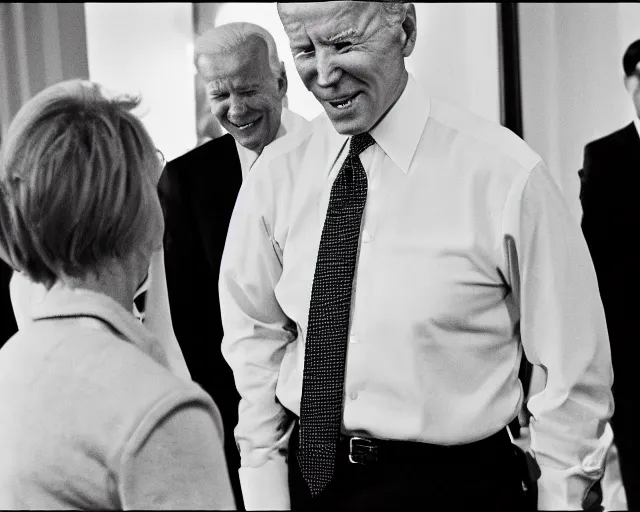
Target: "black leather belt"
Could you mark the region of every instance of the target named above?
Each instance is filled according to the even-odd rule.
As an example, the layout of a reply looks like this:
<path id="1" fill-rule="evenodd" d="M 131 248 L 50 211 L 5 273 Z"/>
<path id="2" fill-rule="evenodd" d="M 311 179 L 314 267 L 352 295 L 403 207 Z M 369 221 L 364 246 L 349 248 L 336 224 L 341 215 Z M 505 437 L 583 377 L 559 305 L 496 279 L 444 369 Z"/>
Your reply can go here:
<path id="1" fill-rule="evenodd" d="M 492 458 L 498 449 L 510 448 L 511 442 L 506 428 L 487 438 L 472 443 L 453 445 L 437 445 L 419 442 L 374 439 L 355 436 L 342 436 L 338 448 L 338 457 L 344 461 L 345 457 L 350 463 L 368 465 L 379 463 L 400 462 L 423 460 L 431 464 L 461 464 L 475 458 Z"/>

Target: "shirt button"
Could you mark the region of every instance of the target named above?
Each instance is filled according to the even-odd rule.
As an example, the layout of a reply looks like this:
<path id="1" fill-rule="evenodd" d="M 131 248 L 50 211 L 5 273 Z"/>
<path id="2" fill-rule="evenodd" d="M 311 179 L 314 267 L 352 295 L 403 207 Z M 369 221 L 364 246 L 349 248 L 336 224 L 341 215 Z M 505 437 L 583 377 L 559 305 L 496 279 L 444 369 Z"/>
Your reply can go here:
<path id="1" fill-rule="evenodd" d="M 373 239 L 373 235 L 371 235 L 368 231 L 364 230 L 363 229 L 362 238 L 363 243 L 367 243 L 371 241 Z"/>
<path id="2" fill-rule="evenodd" d="M 359 340 L 358 336 L 354 335 L 351 335 L 350 338 L 350 343 L 358 343 L 359 341 Z"/>
<path id="3" fill-rule="evenodd" d="M 351 391 L 348 395 L 351 400 L 356 400 L 358 397 L 358 392 L 356 391 Z"/>

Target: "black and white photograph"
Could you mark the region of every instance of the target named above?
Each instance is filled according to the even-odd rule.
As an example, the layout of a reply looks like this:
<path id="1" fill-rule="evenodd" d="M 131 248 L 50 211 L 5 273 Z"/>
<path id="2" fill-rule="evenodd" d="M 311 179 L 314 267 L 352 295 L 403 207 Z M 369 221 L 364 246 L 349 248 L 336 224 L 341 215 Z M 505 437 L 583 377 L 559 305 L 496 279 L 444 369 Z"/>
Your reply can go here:
<path id="1" fill-rule="evenodd" d="M 258 2 L 0 3 L 0 510 L 424 510 L 437 512 L 640 511 L 640 445 L 635 416 L 638 395 L 640 281 L 634 240 L 640 226 L 640 3 L 439 3 L 347 0 L 323 2 Z"/>

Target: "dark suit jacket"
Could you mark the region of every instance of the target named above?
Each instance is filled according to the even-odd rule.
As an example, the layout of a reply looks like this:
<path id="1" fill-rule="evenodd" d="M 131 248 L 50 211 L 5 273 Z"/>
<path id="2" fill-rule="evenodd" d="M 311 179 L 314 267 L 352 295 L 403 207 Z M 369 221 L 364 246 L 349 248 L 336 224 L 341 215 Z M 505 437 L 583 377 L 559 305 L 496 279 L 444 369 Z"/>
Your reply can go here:
<path id="1" fill-rule="evenodd" d="M 583 210 L 582 229 L 590 251 L 598 278 L 598 283 L 605 312 L 611 348 L 614 377 L 613 393 L 616 407 L 612 422 L 620 457 L 621 468 L 630 505 L 640 506 L 640 497 L 629 496 L 634 491 L 628 487 L 640 488 L 640 482 L 636 481 L 631 485 L 628 480 L 630 464 L 636 466 L 640 455 L 640 443 L 636 440 L 635 423 L 632 419 L 637 408 L 639 386 L 637 369 L 640 358 L 640 255 L 636 249 L 640 235 L 640 202 L 637 197 L 640 186 L 640 136 L 632 123 L 622 129 L 588 144 L 584 151 L 584 165 L 581 173 L 581 188 L 580 197 Z"/>
<path id="2" fill-rule="evenodd" d="M 234 139 L 228 133 L 199 147 L 168 163 L 163 172 L 158 187 L 165 220 L 164 253 L 169 302 L 173 327 L 193 380 L 212 396 L 221 413 L 225 431 L 225 451 L 237 505 L 242 507 L 238 479 L 239 456 L 232 431 L 237 423 L 239 396 L 236 390 L 232 372 L 221 354 L 222 328 L 218 292 L 218 280 L 220 264 L 230 219 L 242 179 L 240 163 Z"/>
<path id="3" fill-rule="evenodd" d="M 0 346 L 1 349 L 5 342 L 17 332 L 17 326 L 10 298 L 9 285 L 13 271 L 11 267 L 2 260 L 0 260 Z"/>

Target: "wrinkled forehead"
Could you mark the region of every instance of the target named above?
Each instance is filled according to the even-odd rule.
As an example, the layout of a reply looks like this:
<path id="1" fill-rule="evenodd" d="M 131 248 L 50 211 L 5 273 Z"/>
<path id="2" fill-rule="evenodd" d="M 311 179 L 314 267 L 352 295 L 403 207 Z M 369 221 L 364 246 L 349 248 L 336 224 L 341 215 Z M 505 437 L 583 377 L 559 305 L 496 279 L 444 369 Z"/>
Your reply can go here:
<path id="1" fill-rule="evenodd" d="M 338 2 L 281 3 L 278 4 L 278 10 L 284 29 L 291 40 L 298 38 L 315 37 L 325 40 L 330 41 L 344 34 L 363 35 L 374 30 L 379 25 L 382 18 L 382 9 L 379 2 L 336 1 Z"/>
<path id="2" fill-rule="evenodd" d="M 254 80 L 262 77 L 269 70 L 268 61 L 268 48 L 266 42 L 258 36 L 252 36 L 245 41 L 231 48 L 211 53 L 201 54 L 198 60 L 199 71 L 205 82 L 224 80 Z"/>

